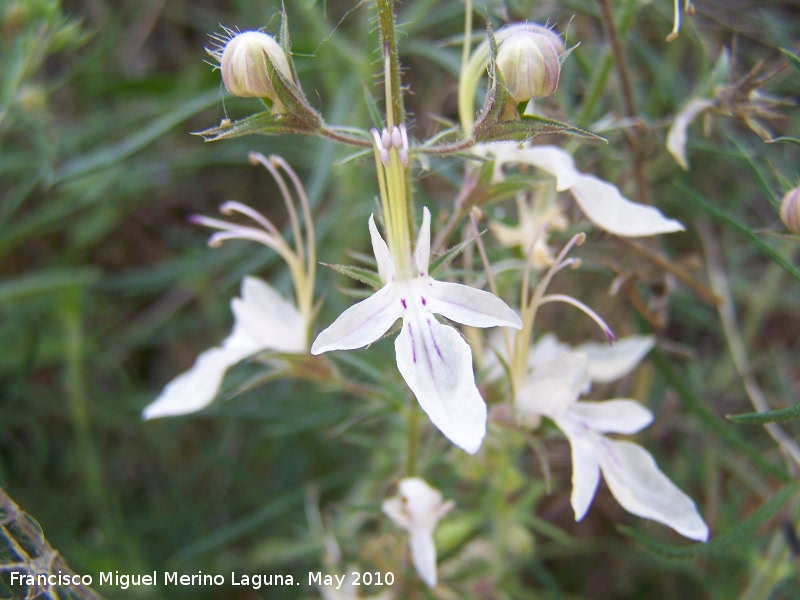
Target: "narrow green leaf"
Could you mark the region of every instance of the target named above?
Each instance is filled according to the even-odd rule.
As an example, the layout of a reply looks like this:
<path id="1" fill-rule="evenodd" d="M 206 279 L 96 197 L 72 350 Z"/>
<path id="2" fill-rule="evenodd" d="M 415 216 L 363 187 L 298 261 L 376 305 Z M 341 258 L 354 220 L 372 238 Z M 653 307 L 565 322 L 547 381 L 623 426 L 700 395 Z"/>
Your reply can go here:
<path id="1" fill-rule="evenodd" d="M 13 279 L 0 282 L 0 303 L 12 302 L 52 293 L 60 293 L 69 289 L 86 287 L 101 279 L 99 270 L 91 268 L 77 268 L 49 271 L 42 271 Z"/>
<path id="2" fill-rule="evenodd" d="M 673 559 L 690 559 L 709 556 L 731 551 L 738 545 L 751 539 L 759 528 L 771 518 L 790 499 L 800 491 L 800 484 L 793 484 L 785 487 L 778 492 L 748 519 L 721 536 L 714 537 L 708 542 L 682 546 L 665 544 L 651 539 L 626 526 L 620 526 L 622 532 L 654 553 Z"/>
<path id="3" fill-rule="evenodd" d="M 380 289 L 383 285 L 378 274 L 373 271 L 360 267 L 335 264 L 322 263 L 323 265 L 333 269 L 349 277 L 372 287 L 375 289 Z"/>
<path id="4" fill-rule="evenodd" d="M 769 200 L 773 207 L 777 210 L 780 204 L 781 199 L 776 192 L 773 184 L 768 181 L 764 173 L 764 169 L 760 168 L 754 159 L 741 144 L 740 142 L 731 136 L 729 136 L 730 141 L 734 144 L 739 154 L 744 161 L 754 180 L 765 197 Z"/>
<path id="5" fill-rule="evenodd" d="M 473 132 L 477 141 L 482 142 L 499 141 L 503 140 L 525 142 L 539 135 L 550 134 L 562 134 L 581 138 L 592 141 L 606 142 L 605 138 L 578 127 L 553 119 L 532 115 L 524 115 L 518 120 L 505 120 L 497 123 L 489 124 L 483 123 L 476 126 Z"/>
<path id="6" fill-rule="evenodd" d="M 677 185 L 679 190 L 686 194 L 697 206 L 701 208 L 722 224 L 727 226 L 742 236 L 753 246 L 796 279 L 800 280 L 800 270 L 788 261 L 752 231 L 743 225 L 702 197 L 693 190 L 681 183 Z"/>
<path id="7" fill-rule="evenodd" d="M 67 161 L 58 168 L 55 177 L 55 183 L 60 183 L 66 180 L 82 176 L 94 171 L 110 167 L 128 158 L 160 138 L 168 131 L 195 114 L 219 101 L 218 91 L 210 92 L 196 96 L 178 105 L 175 109 L 164 115 L 154 119 L 151 123 L 135 134 L 126 138 L 120 142 L 102 147 L 95 151 Z"/>
<path id="8" fill-rule="evenodd" d="M 429 268 L 429 272 L 431 276 L 434 276 L 444 268 L 466 249 L 471 244 L 474 242 L 474 238 L 470 238 L 450 248 L 432 262 Z"/>
<path id="9" fill-rule="evenodd" d="M 675 371 L 660 351 L 656 349 L 650 353 L 650 359 L 657 369 L 689 410 L 696 415 L 708 431 L 713 432 L 721 440 L 733 449 L 746 456 L 764 472 L 787 484 L 795 479 L 781 467 L 766 460 L 761 451 L 757 449 L 728 422 L 722 420 L 703 402 L 695 396 L 685 377 Z"/>
<path id="10" fill-rule="evenodd" d="M 783 142 L 795 144 L 800 146 L 800 138 L 793 137 L 787 136 L 780 136 L 782 137 L 773 138 L 765 141 L 768 143 L 772 143 Z"/>
<path id="11" fill-rule="evenodd" d="M 776 422 L 785 422 L 800 419 L 800 404 L 778 410 L 755 413 L 747 413 L 735 415 L 728 415 L 727 418 L 736 423 L 751 425 L 759 425 Z"/>
<path id="12" fill-rule="evenodd" d="M 800 57 L 786 48 L 780 48 L 780 50 L 786 57 L 789 61 L 792 66 L 800 73 Z"/>
<path id="13" fill-rule="evenodd" d="M 292 125 L 278 118 L 272 114 L 271 110 L 267 110 L 236 121 L 224 120 L 217 126 L 198 132 L 193 135 L 199 135 L 206 141 L 216 141 L 257 134 L 266 135 L 278 135 L 295 132 Z"/>

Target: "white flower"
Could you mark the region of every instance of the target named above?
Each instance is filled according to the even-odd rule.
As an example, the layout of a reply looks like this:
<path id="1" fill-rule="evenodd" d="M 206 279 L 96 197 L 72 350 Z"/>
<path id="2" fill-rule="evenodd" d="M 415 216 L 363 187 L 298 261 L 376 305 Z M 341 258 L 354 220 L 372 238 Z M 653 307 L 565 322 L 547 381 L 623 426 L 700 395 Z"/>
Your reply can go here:
<path id="1" fill-rule="evenodd" d="M 437 582 L 436 563 L 436 550 L 433 538 L 433 533 L 438 523 L 454 506 L 454 501 L 442 502 L 442 494 L 419 478 L 407 478 L 400 481 L 398 488 L 399 495 L 384 501 L 382 507 L 383 512 L 397 524 L 408 531 L 410 535 L 409 542 L 413 563 L 418 574 L 429 587 L 434 588 Z"/>
<path id="2" fill-rule="evenodd" d="M 585 391 L 590 381 L 609 381 L 626 373 L 636 364 L 652 345 L 650 338 L 633 338 L 628 342 L 621 340 L 622 350 L 610 350 L 608 356 L 602 358 L 600 348 L 590 347 L 588 352 L 564 351 L 564 347 L 550 338 L 541 349 L 535 348 L 531 355 L 542 360 L 535 365 L 527 381 L 518 394 L 516 405 L 519 420 L 524 424 L 535 423 L 540 415 L 549 417 L 568 438 L 571 448 L 573 469 L 571 502 L 577 521 L 584 517 L 596 492 L 601 472 L 611 492 L 623 508 L 632 514 L 659 522 L 694 540 L 705 541 L 708 537 L 708 528 L 700 516 L 693 501 L 670 481 L 659 469 L 651 454 L 635 443 L 612 439 L 603 434 L 609 433 L 628 434 L 636 433 L 652 422 L 652 413 L 632 399 L 616 399 L 599 402 L 578 401 L 580 394 Z"/>
<path id="3" fill-rule="evenodd" d="M 212 348 L 200 354 L 190 370 L 180 375 L 167 385 L 157 399 L 143 410 L 142 417 L 147 419 L 191 413 L 203 409 L 215 398 L 228 368 L 248 357 L 267 350 L 286 353 L 302 353 L 306 351 L 306 326 L 297 308 L 262 280 L 254 277 L 247 277 L 242 281 L 241 298 L 234 298 L 231 302 L 235 323 L 232 332 L 219 347 Z"/>
<path id="4" fill-rule="evenodd" d="M 428 273 L 430 246 L 430 212 L 425 208 L 414 255 L 416 272 L 410 275 L 397 272 L 395 260 L 377 229 L 372 215 L 369 220 L 369 229 L 380 276 L 384 286 L 371 296 L 346 310 L 328 328 L 321 332 L 312 345 L 311 354 L 318 354 L 333 350 L 344 350 L 364 347 L 378 340 L 399 317 L 403 319 L 402 329 L 395 342 L 397 365 L 402 376 L 433 423 L 448 439 L 469 453 L 475 453 L 480 446 L 486 430 L 486 406 L 475 384 L 470 347 L 455 329 L 438 322 L 433 314 L 439 314 L 453 321 L 475 327 L 507 326 L 521 328 L 521 320 L 504 302 L 490 293 L 459 284 L 436 281 Z"/>
<path id="5" fill-rule="evenodd" d="M 570 154 L 555 146 L 535 146 L 504 142 L 496 142 L 480 146 L 479 151 L 493 156 L 495 161 L 495 177 L 502 177 L 501 167 L 506 164 L 528 164 L 542 169 L 555 177 L 557 191 L 569 190 L 587 218 L 599 227 L 615 235 L 631 237 L 647 236 L 684 230 L 683 224 L 675 220 L 668 219 L 656 208 L 635 203 L 624 197 L 617 187 L 592 175 L 581 173 L 576 167 Z"/>

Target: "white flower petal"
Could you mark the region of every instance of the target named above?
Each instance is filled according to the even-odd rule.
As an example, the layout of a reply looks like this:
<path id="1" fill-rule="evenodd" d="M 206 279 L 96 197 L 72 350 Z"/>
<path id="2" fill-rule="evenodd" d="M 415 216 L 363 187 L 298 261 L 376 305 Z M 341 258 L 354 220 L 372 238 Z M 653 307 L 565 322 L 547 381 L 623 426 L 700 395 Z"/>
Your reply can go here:
<path id="1" fill-rule="evenodd" d="M 430 213 L 427 207 L 423 207 L 423 220 L 418 235 L 415 248 L 415 261 L 420 276 L 427 276 L 428 272 L 430 253 Z"/>
<path id="2" fill-rule="evenodd" d="M 667 135 L 666 144 L 667 149 L 677 162 L 684 170 L 688 170 L 689 166 L 686 154 L 687 130 L 689 126 L 696 118 L 702 112 L 713 106 L 713 102 L 709 100 L 701 98 L 692 98 L 687 104 L 676 116 L 674 121 Z"/>
<path id="3" fill-rule="evenodd" d="M 569 351 L 548 361 L 534 365 L 529 381 L 534 382 L 542 379 L 551 378 L 564 380 L 565 384 L 577 397 L 587 380 L 588 358 L 585 353 L 576 351 Z"/>
<path id="4" fill-rule="evenodd" d="M 486 406 L 475 384 L 470 348 L 454 328 L 440 324 L 431 314 L 421 310 L 410 310 L 404 321 L 403 327 L 395 342 L 398 369 L 420 404 L 435 426 L 452 442 L 471 454 L 477 452 L 485 435 L 487 412 Z"/>
<path id="5" fill-rule="evenodd" d="M 217 394 L 227 369 L 253 353 L 252 349 L 239 347 L 230 349 L 213 348 L 200 354 L 191 369 L 180 375 L 170 382 L 156 399 L 143 410 L 142 419 L 149 419 L 187 414 L 201 410 L 210 404 Z"/>
<path id="6" fill-rule="evenodd" d="M 698 512 L 695 503 L 661 472 L 651 454 L 639 445 L 625 441 L 618 441 L 600 437 L 602 443 L 598 445 L 598 460 L 607 484 L 613 495 L 625 510 L 640 517 L 651 519 L 670 527 L 682 535 L 694 540 L 703 541 L 708 539 L 708 528 Z"/>
<path id="7" fill-rule="evenodd" d="M 535 365 L 524 385 L 518 394 L 516 406 L 520 422 L 535 424 L 538 416 L 546 416 L 558 422 L 577 401 L 587 379 L 587 359 L 585 353 L 575 352 L 567 352 L 548 361 Z"/>
<path id="8" fill-rule="evenodd" d="M 632 202 L 623 196 L 617 187 L 594 176 L 581 174 L 571 188 L 571 192 L 585 215 L 596 225 L 616 235 L 634 237 L 681 231 L 685 229 L 679 221 L 668 219 L 656 208 Z"/>
<path id="9" fill-rule="evenodd" d="M 334 350 L 345 350 L 359 348 L 372 343 L 381 337 L 401 315 L 402 307 L 400 303 L 396 298 L 396 288 L 391 282 L 366 299 L 352 306 L 341 314 L 332 324 L 318 335 L 311 348 L 311 353 L 315 355 Z"/>
<path id="10" fill-rule="evenodd" d="M 649 410 L 634 400 L 622 399 L 615 399 L 599 402 L 579 401 L 570 408 L 570 416 L 585 424 L 592 430 L 603 433 L 611 433 L 630 434 L 635 433 L 648 426 L 653 421 L 653 415 Z"/>
<path id="11" fill-rule="evenodd" d="M 656 343 L 652 336 L 630 336 L 618 340 L 612 345 L 589 342 L 577 347 L 577 350 L 585 352 L 588 357 L 588 369 L 590 380 L 603 383 L 614 381 L 626 375 L 636 367 Z"/>
<path id="12" fill-rule="evenodd" d="M 571 155 L 558 147 L 545 145 L 539 146 L 527 146 L 521 147 L 517 144 L 503 143 L 487 144 L 487 149 L 495 158 L 497 166 L 507 163 L 519 163 L 528 164 L 539 168 L 556 177 L 556 187 L 559 192 L 570 188 L 574 185 L 581 174 L 576 168 L 574 161 Z"/>
<path id="13" fill-rule="evenodd" d="M 622 195 L 617 187 L 591 175 L 583 174 L 576 168 L 572 155 L 555 146 L 523 146 L 498 143 L 487 145 L 485 151 L 495 156 L 496 167 L 506 163 L 522 163 L 535 166 L 553 175 L 556 179 L 556 187 L 558 191 L 570 190 L 581 208 L 588 218 L 599 227 L 619 236 L 646 236 L 685 230 L 682 224 L 675 220 L 665 218 L 658 209 L 632 202 Z"/>
<path id="14" fill-rule="evenodd" d="M 368 223 L 373 251 L 376 259 L 379 275 L 383 283 L 389 283 L 395 275 L 395 266 L 386 243 L 380 235 L 375 224 L 373 215 L 370 215 Z"/>
<path id="15" fill-rule="evenodd" d="M 535 426 L 539 423 L 539 417 L 544 416 L 556 420 L 562 417 L 578 399 L 579 390 L 567 380 L 561 377 L 549 377 L 544 375 L 534 379 L 530 379 L 519 392 L 515 405 L 518 420 L 522 425 Z"/>
<path id="16" fill-rule="evenodd" d="M 528 355 L 529 359 L 529 367 L 532 369 L 545 364 L 573 351 L 572 347 L 560 341 L 555 334 L 548 332 L 541 336 L 531 348 Z"/>
<path id="17" fill-rule="evenodd" d="M 562 429 L 569 441 L 571 449 L 572 471 L 572 486 L 571 501 L 576 521 L 582 520 L 591 505 L 599 483 L 600 469 L 595 455 L 596 451 L 591 442 L 579 426 L 575 426 L 572 422 L 559 420 L 555 423 Z"/>
<path id="18" fill-rule="evenodd" d="M 482 328 L 500 326 L 512 327 L 518 329 L 522 329 L 522 322 L 519 316 L 499 298 L 488 292 L 457 283 L 441 282 L 428 278 L 427 282 L 422 288 L 421 294 L 425 299 L 428 310 L 441 315 L 451 320 L 465 325 Z"/>
<path id="19" fill-rule="evenodd" d="M 280 352 L 301 353 L 306 351 L 306 327 L 301 316 L 295 307 L 264 281 L 254 277 L 246 277 L 242 282 L 241 297 L 232 299 L 231 305 L 235 320 L 232 332 L 220 345 L 200 354 L 192 368 L 169 383 L 155 401 L 144 409 L 142 417 L 146 419 L 192 413 L 202 409 L 212 402 L 218 392 L 227 369 L 247 357 L 266 350 L 275 350 Z"/>
<path id="20" fill-rule="evenodd" d="M 424 531 L 412 531 L 409 540 L 413 563 L 417 572 L 422 580 L 430 587 L 434 588 L 437 583 L 436 558 L 436 550 L 433 538 L 430 531 L 426 530 Z"/>
<path id="21" fill-rule="evenodd" d="M 242 284 L 242 297 L 233 299 L 231 305 L 236 320 L 232 334 L 222 347 L 240 347 L 251 348 L 251 353 L 263 350 L 275 350 L 280 352 L 301 353 L 306 352 L 306 329 L 301 315 L 294 305 L 285 299 L 273 288 L 263 280 L 253 277 L 246 277 Z"/>

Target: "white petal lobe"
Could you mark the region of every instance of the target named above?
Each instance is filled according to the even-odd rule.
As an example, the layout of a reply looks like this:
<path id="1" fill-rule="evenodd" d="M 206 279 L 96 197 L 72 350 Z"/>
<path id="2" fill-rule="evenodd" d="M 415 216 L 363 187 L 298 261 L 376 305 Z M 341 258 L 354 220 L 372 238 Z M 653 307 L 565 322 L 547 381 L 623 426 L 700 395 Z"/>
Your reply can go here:
<path id="1" fill-rule="evenodd" d="M 617 187 L 594 176 L 581 174 L 571 189 L 572 194 L 587 218 L 599 227 L 616 235 L 632 237 L 646 236 L 681 231 L 685 229 L 679 221 L 667 218 L 656 208 L 632 202 L 623 196 Z"/>
<path id="2" fill-rule="evenodd" d="M 589 376 L 592 381 L 603 383 L 614 381 L 626 375 L 636 367 L 656 343 L 652 336 L 630 336 L 618 340 L 612 345 L 589 342 L 577 347 L 577 350 L 585 352 L 588 357 L 588 368 Z"/>
<path id="3" fill-rule="evenodd" d="M 231 306 L 236 319 L 232 336 L 226 340 L 224 347 L 228 347 L 244 345 L 252 348 L 251 353 L 267 349 L 291 353 L 303 353 L 307 349 L 305 337 L 306 333 L 302 317 L 294 305 L 281 296 L 277 291 L 265 282 L 255 277 L 246 277 L 242 284 L 242 297 L 232 299 Z"/>
<path id="4" fill-rule="evenodd" d="M 423 220 L 419 232 L 415 250 L 415 260 L 420 276 L 428 275 L 428 271 L 430 254 L 430 213 L 427 207 L 423 207 Z"/>
<path id="5" fill-rule="evenodd" d="M 387 244 L 380 235 L 375 224 L 373 215 L 370 215 L 368 223 L 372 246 L 374 255 L 375 255 L 379 274 L 381 281 L 385 284 L 390 282 L 395 275 L 395 266 L 389 250 Z"/>
<path id="6" fill-rule="evenodd" d="M 519 316 L 499 298 L 488 292 L 457 283 L 441 282 L 428 278 L 427 285 L 423 285 L 421 293 L 426 300 L 426 306 L 432 312 L 440 314 L 448 319 L 465 325 L 484 328 L 498 326 L 504 326 L 522 329 L 522 322 Z"/>
<path id="7" fill-rule="evenodd" d="M 625 441 L 619 441 L 603 438 L 604 443 L 598 454 L 598 459 L 605 479 L 612 493 L 622 507 L 633 514 L 659 522 L 673 529 L 685 537 L 705 542 L 708 538 L 708 528 L 699 514 L 693 501 L 660 471 L 651 454 L 639 445 Z"/>
<path id="8" fill-rule="evenodd" d="M 427 585 L 432 588 L 436 587 L 437 582 L 436 559 L 436 549 L 432 535 L 429 530 L 423 530 L 417 531 L 411 530 L 409 540 L 413 563 L 418 574 Z"/>
<path id="9" fill-rule="evenodd" d="M 203 409 L 214 400 L 227 369 L 253 352 L 246 349 L 232 349 L 213 348 L 200 354 L 191 369 L 172 380 L 155 400 L 145 408 L 142 414 L 142 419 L 148 419 L 189 414 Z"/>
<path id="10" fill-rule="evenodd" d="M 599 402 L 580 401 L 574 404 L 570 410 L 570 415 L 596 432 L 609 433 L 632 434 L 637 432 L 650 425 L 654 417 L 649 410 L 634 400 L 622 399 L 615 399 Z"/>
<path id="11" fill-rule="evenodd" d="M 559 423 L 562 430 L 568 437 L 571 449 L 572 471 L 572 486 L 571 503 L 575 516 L 576 521 L 582 520 L 590 507 L 598 486 L 600 477 L 600 468 L 595 456 L 595 450 L 590 442 L 581 431 L 576 431 Z"/>
<path id="12" fill-rule="evenodd" d="M 341 314 L 331 325 L 320 333 L 312 345 L 311 353 L 315 355 L 334 350 L 345 350 L 363 347 L 379 339 L 401 315 L 401 304 L 396 300 L 395 287 L 389 284 L 368 298 L 352 306 Z"/>
<path id="13" fill-rule="evenodd" d="M 452 442 L 471 454 L 477 452 L 485 435 L 487 412 L 486 406 L 475 384 L 470 348 L 454 328 L 440 324 L 428 311 L 415 311 L 414 318 L 405 318 L 402 330 L 395 343 L 399 371 L 434 425 Z"/>

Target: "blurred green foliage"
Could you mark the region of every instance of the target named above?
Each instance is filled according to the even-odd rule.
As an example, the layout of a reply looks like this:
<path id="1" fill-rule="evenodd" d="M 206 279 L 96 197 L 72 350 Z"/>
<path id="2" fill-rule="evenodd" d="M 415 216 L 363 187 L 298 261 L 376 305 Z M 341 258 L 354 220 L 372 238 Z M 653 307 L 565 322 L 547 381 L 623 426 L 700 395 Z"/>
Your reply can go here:
<path id="1" fill-rule="evenodd" d="M 284 211 L 270 177 L 247 163 L 248 150 L 281 154 L 302 176 L 314 205 L 321 261 L 351 264 L 349 251 L 366 250 L 366 218 L 375 208 L 373 166 L 358 160 L 339 165 L 349 152 L 328 141 L 302 137 L 237 139 L 208 145 L 188 134 L 261 109 L 258 101 L 230 98 L 207 61 L 208 34 L 222 26 L 276 31 L 280 6 L 273 0 L 195 3 L 188 0 L 8 0 L 0 6 L 0 433 L 0 486 L 41 525 L 48 540 L 77 572 L 292 573 L 302 588 L 221 588 L 97 589 L 108 598 L 285 598 L 317 596 L 306 584 L 308 571 L 322 568 L 326 537 L 309 523 L 317 505 L 341 545 L 345 564 L 401 574 L 401 554 L 379 509 L 399 466 L 388 450 L 404 444 L 388 407 L 297 381 L 276 380 L 190 417 L 142 423 L 139 412 L 172 377 L 189 367 L 199 352 L 220 342 L 230 328 L 229 302 L 244 274 L 259 273 L 287 292 L 289 280 L 271 252 L 244 243 L 209 250 L 205 232 L 186 223 L 192 213 L 212 214 L 225 199 L 243 200 L 282 224 Z M 568 502 L 569 468 L 565 444 L 544 440 L 557 484 L 549 491 L 536 452 L 524 451 L 510 461 L 489 449 L 477 463 L 437 440 L 422 449 L 422 463 L 432 468 L 440 488 L 462 488 L 458 512 L 443 522 L 438 538 L 443 581 L 486 581 L 460 591 L 470 598 L 797 598 L 796 553 L 784 536 L 798 527 L 797 495 L 779 449 L 759 427 L 725 422 L 724 415 L 752 412 L 713 304 L 619 240 L 595 233 L 595 246 L 617 252 L 614 264 L 583 255 L 585 279 L 570 276 L 564 286 L 577 295 L 595 290 L 599 312 L 633 330 L 656 327 L 667 353 L 644 370 L 657 425 L 640 435 L 672 478 L 695 498 L 716 536 L 735 529 L 783 489 L 780 506 L 719 552 L 689 561 L 672 561 L 616 530 L 619 521 L 635 526 L 638 537 L 663 538 L 664 530 L 626 517 L 604 491 L 583 523 L 573 524 Z M 756 378 L 776 410 L 797 404 L 800 283 L 776 261 L 796 266 L 798 240 L 782 237 L 776 210 L 778 198 L 797 182 L 797 147 L 786 143 L 764 144 L 758 124 L 777 137 L 798 137 L 798 75 L 778 48 L 797 53 L 800 26 L 794 3 L 698 2 L 677 40 L 667 45 L 672 2 L 627 0 L 612 3 L 631 77 L 636 115 L 624 115 L 614 61 L 594 1 L 489 1 L 475 5 L 476 23 L 484 9 L 496 26 L 509 19 L 556 23 L 576 47 L 565 63 L 558 94 L 548 107 L 554 117 L 597 131 L 610 140 L 601 150 L 566 141 L 578 159 L 602 153 L 604 161 L 582 166 L 634 193 L 630 164 L 634 150 L 661 210 L 687 223 L 688 233 L 659 239 L 656 252 L 705 287 L 708 243 L 718 247 L 740 318 L 741 334 Z M 286 4 L 293 52 L 307 97 L 331 124 L 370 126 L 368 95 L 376 95 L 379 67 L 374 9 L 369 3 L 300 1 Z M 437 117 L 455 120 L 463 3 L 409 0 L 398 6 L 401 56 L 416 136 L 429 137 L 439 128 Z M 690 127 L 691 171 L 683 172 L 663 148 L 666 127 L 690 97 L 726 87 L 726 101 Z M 380 371 L 392 349 L 377 345 L 370 353 L 335 358 L 343 370 L 388 387 L 397 404 L 405 402 L 398 375 Z M 455 162 L 436 159 L 419 184 L 418 196 L 446 211 L 457 189 Z M 350 303 L 337 272 L 322 268 L 317 286 L 326 300 L 319 324 L 327 323 Z M 474 561 L 447 561 L 477 537 L 494 544 Z M 227 391 L 253 376 L 255 366 L 240 364 L 226 381 Z M 614 277 L 623 282 L 615 299 L 604 295 Z M 576 341 L 584 331 L 577 325 L 558 334 Z M 775 70 L 775 76 L 750 89 L 753 78 Z M 711 204 L 709 211 L 690 200 L 687 190 Z M 721 74 L 718 65 L 724 47 L 731 62 Z M 785 430 L 795 440 L 800 429 L 790 421 Z M 622 315 L 637 310 L 642 318 L 628 323 Z M 403 593 L 427 596 L 408 582 Z"/>

